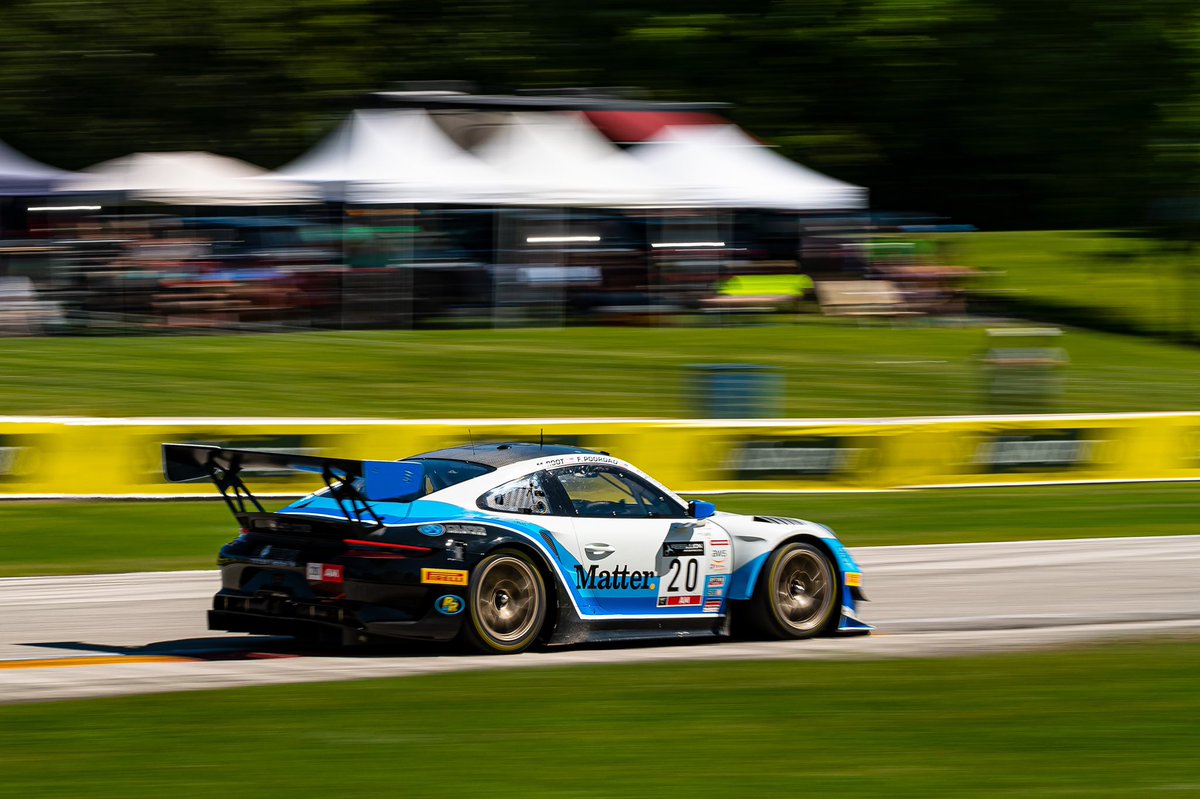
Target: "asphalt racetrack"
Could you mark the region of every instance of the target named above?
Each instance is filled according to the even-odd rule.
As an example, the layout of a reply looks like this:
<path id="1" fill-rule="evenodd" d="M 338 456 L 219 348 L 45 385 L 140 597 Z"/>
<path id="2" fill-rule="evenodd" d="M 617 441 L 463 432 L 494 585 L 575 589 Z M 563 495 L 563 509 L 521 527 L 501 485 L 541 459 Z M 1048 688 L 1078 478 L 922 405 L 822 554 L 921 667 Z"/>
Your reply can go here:
<path id="1" fill-rule="evenodd" d="M 370 678 L 470 669 L 707 659 L 817 659 L 949 656 L 1004 650 L 1050 647 L 1088 641 L 1163 635 L 1200 635 L 1200 536 L 1157 537 L 862 548 L 853 551 L 864 570 L 864 589 L 872 601 L 863 605 L 862 617 L 877 627 L 875 635 L 788 642 L 694 641 L 559 648 L 513 656 L 465 656 L 444 648 L 422 646 L 349 655 L 307 651 L 284 639 L 213 633 L 205 629 L 205 612 L 219 580 L 215 571 L 0 579 L 0 701 L 5 703 L 279 683 Z"/>

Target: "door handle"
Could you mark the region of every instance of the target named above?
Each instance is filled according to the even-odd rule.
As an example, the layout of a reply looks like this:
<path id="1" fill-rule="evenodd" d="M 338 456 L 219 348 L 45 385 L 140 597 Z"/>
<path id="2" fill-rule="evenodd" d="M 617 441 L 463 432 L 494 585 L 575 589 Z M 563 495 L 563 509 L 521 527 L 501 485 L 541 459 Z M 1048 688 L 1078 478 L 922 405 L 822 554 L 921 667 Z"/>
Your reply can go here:
<path id="1" fill-rule="evenodd" d="M 587 557 L 592 560 L 601 560 L 612 554 L 615 550 L 607 543 L 598 542 L 596 543 L 590 543 L 585 545 L 584 550 Z"/>

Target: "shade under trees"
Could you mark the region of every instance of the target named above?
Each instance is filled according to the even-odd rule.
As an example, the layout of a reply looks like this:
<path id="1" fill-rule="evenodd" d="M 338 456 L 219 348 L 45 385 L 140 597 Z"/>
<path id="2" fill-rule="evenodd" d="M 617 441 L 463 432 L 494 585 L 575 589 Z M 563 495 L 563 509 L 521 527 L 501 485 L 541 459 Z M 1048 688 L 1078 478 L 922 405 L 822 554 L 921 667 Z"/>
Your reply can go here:
<path id="1" fill-rule="evenodd" d="M 563 86 L 643 86 L 661 100 L 719 100 L 732 104 L 728 117 L 795 161 L 871 189 L 875 207 L 936 211 L 981 224 L 1104 225 L 1137 221 L 1154 198 L 1200 193 L 1200 23 L 1193 0 L 1038 2 L 1030 0 L 871 0 L 856 3 L 783 0 L 705 0 L 682 5 L 661 0 L 599 0 L 571 5 L 543 0 L 419 3 L 408 0 L 218 0 L 182 4 L 168 0 L 115 3 L 108 0 L 10 0 L 0 18 L 0 136 L 35 159 L 73 169 L 136 150 L 206 150 L 276 167 L 302 152 L 364 92 L 388 88 L 396 81 L 455 79 L 473 81 L 484 91 Z"/>

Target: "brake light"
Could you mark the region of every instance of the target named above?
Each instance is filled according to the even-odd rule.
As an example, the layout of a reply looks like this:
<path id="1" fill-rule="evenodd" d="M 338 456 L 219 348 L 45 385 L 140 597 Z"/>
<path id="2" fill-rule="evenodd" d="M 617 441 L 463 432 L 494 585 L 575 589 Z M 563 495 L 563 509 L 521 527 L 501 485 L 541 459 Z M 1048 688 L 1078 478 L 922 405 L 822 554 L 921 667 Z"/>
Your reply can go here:
<path id="1" fill-rule="evenodd" d="M 431 548 L 381 542 L 352 539 L 344 539 L 342 543 L 352 546 L 358 546 L 375 547 L 385 549 L 407 551 L 417 553 L 429 553 L 433 551 Z"/>
<path id="2" fill-rule="evenodd" d="M 403 560 L 408 559 L 409 555 L 401 552 L 392 552 L 376 550 L 353 550 L 345 554 L 343 558 L 351 558 L 355 560 Z"/>

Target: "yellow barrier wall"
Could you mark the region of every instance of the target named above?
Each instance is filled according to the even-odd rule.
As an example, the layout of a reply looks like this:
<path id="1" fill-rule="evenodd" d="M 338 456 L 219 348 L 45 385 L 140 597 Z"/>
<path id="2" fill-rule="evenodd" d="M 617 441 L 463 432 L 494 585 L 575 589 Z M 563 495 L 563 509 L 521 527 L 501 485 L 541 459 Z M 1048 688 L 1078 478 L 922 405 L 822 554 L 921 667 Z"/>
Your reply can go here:
<path id="1" fill-rule="evenodd" d="M 398 459 L 434 449 L 475 441 L 524 440 L 564 443 L 602 450 L 634 463 L 673 488 L 683 492 L 832 490 L 1103 481 L 1200 479 L 1200 413 L 1056 416 L 952 417 L 926 419 L 621 421 L 612 420 L 440 421 L 56 419 L 0 418 L 0 496 L 92 496 L 213 494 L 207 484 L 172 485 L 162 478 L 159 445 L 164 442 L 214 444 L 231 447 L 297 451 L 366 459 Z M 302 493 L 315 487 L 310 476 L 263 474 L 248 480 L 257 493 Z"/>

